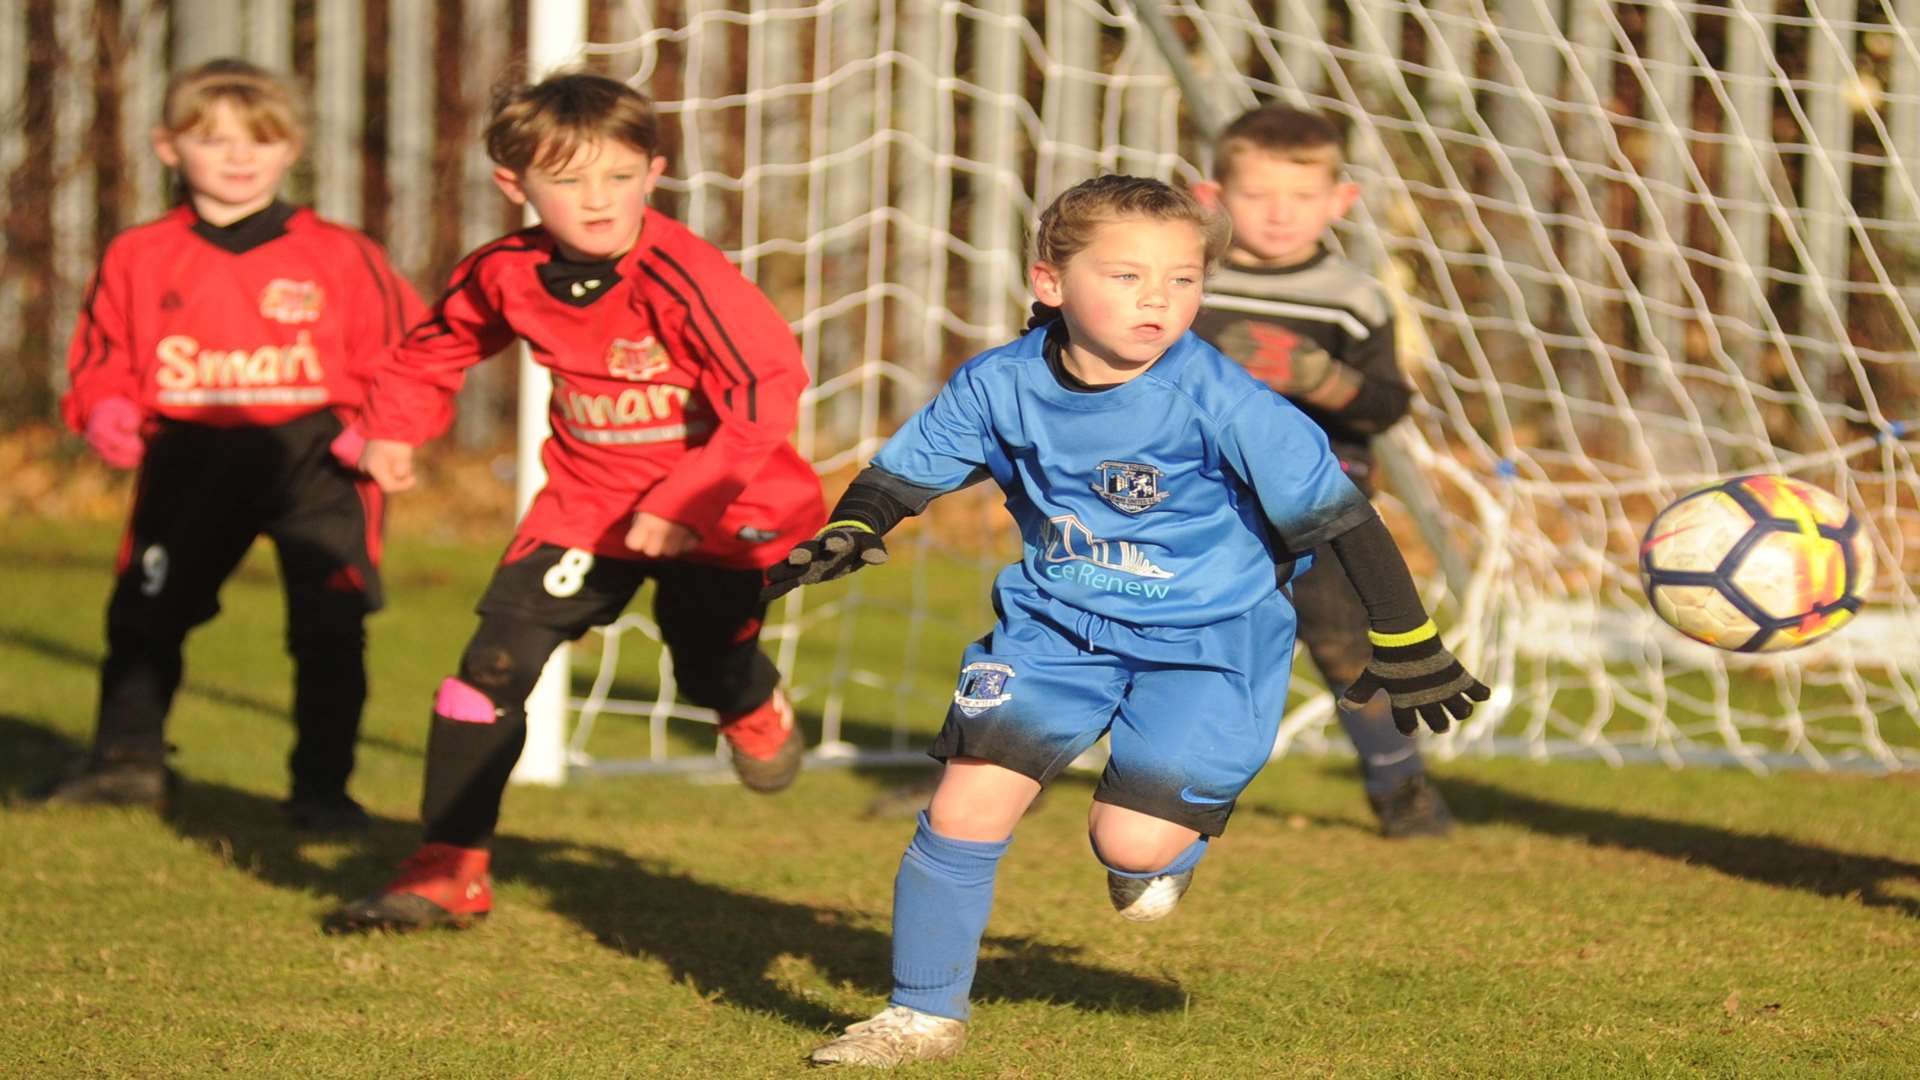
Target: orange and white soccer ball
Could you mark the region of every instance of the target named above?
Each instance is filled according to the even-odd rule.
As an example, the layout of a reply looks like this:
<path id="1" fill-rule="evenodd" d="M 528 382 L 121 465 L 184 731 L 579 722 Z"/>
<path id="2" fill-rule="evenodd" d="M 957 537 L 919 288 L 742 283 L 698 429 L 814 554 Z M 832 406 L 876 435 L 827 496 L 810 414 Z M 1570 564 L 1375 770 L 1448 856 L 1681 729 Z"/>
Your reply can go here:
<path id="1" fill-rule="evenodd" d="M 1816 487 L 1782 475 L 1743 476 L 1689 493 L 1663 509 L 1646 531 L 1640 556 L 1643 589 L 1659 617 L 1690 638 L 1734 652 L 1768 652 L 1797 648 L 1827 636 L 1854 617 L 1873 578 L 1873 553 L 1865 530 L 1840 499 Z"/>

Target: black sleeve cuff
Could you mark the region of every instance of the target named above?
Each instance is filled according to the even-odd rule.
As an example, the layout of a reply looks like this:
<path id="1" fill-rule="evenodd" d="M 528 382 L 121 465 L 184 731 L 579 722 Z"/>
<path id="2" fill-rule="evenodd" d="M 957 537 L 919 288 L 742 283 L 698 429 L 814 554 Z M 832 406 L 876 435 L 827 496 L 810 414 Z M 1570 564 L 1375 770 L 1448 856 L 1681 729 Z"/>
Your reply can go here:
<path id="1" fill-rule="evenodd" d="M 1358 433 L 1371 436 L 1381 434 L 1408 413 L 1411 400 L 1411 389 L 1403 383 L 1363 375 L 1364 380 L 1353 399 L 1333 413 L 1339 420 Z"/>
<path id="2" fill-rule="evenodd" d="M 1281 534 L 1276 529 L 1275 534 L 1283 553 L 1294 556 L 1312 551 L 1320 545 L 1363 524 L 1370 519 L 1378 521 L 1377 511 L 1356 491 L 1352 502 L 1338 509 L 1333 516 L 1312 524 L 1298 534 Z"/>
<path id="3" fill-rule="evenodd" d="M 1425 624 L 1428 617 L 1408 568 L 1390 532 L 1375 512 L 1369 518 L 1330 539 L 1330 544 L 1367 611 L 1370 629 L 1384 633 L 1404 633 Z"/>
<path id="4" fill-rule="evenodd" d="M 829 514 L 829 523 L 841 521 L 857 521 L 871 528 L 876 535 L 883 535 L 905 518 L 922 512 L 932 498 L 945 492 L 916 485 L 870 466 L 857 475 Z"/>

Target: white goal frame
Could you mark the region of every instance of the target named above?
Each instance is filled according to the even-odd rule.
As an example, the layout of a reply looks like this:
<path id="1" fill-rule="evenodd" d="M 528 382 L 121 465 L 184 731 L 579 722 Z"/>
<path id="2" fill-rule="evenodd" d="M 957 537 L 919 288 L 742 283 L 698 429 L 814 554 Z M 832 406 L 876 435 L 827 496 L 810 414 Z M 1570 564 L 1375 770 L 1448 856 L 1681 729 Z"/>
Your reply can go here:
<path id="1" fill-rule="evenodd" d="M 1097 3 L 1093 0 L 822 0 L 817 4 L 688 0 L 686 28 L 628 24 L 624 44 L 576 42 L 575 55 L 641 52 L 641 80 L 657 46 L 677 49 L 686 100 L 661 104 L 691 135 L 666 185 L 687 196 L 689 224 L 703 232 L 754 206 L 755 186 L 877 162 L 808 207 L 827 244 L 866 244 L 869 263 L 887 236 L 964 260 L 963 278 L 869 280 L 855 297 L 810 289 L 794 324 L 817 375 L 809 402 L 858 427 L 858 438 L 825 440 L 827 421 L 805 412 L 798 440 L 823 474 L 857 465 L 880 443 L 900 404 L 931 391 L 958 338 L 981 348 L 1010 334 L 1023 315 L 1018 234 L 1024 220 L 1066 183 L 1100 170 L 1197 179 L 1209 120 L 1263 99 L 1327 108 L 1351 122 L 1350 166 L 1366 195 L 1336 239 L 1346 257 L 1381 276 L 1400 313 L 1403 362 L 1424 393 L 1412 417 L 1383 441 L 1384 513 L 1428 541 L 1426 584 L 1458 653 L 1496 689 L 1493 705 L 1430 748 L 1438 756 L 1473 753 L 1884 770 L 1920 767 L 1920 754 L 1883 737 L 1886 727 L 1920 725 L 1919 500 L 1914 411 L 1872 381 L 1920 365 L 1920 275 L 1894 263 L 1887 246 L 1920 244 L 1920 0 L 1835 0 L 1789 20 L 1767 0 L 1729 0 L 1723 7 L 1551 0 L 1269 0 Z M 1628 549 L 1661 501 L 1735 471 L 1792 472 L 1837 491 L 1870 523 L 1883 573 L 1870 611 L 1832 640 L 1785 657 L 1733 657 L 1677 640 L 1639 603 Z M 530 707 L 529 749 L 594 772 L 712 769 L 719 757 L 672 761 L 662 750 L 668 720 L 711 718 L 672 703 L 671 671 L 661 670 L 659 702 L 615 702 L 606 652 L 587 696 Z M 755 52 L 744 93 L 722 76 L 731 48 L 803 7 L 876 49 L 859 64 Z M 908 142 L 972 186 L 964 211 L 937 191 L 923 203 L 844 205 L 897 179 L 871 147 Z M 786 96 L 804 59 L 830 74 L 838 116 L 873 116 L 866 140 L 825 132 Z M 647 716 L 655 752 L 644 762 L 595 760 L 585 740 L 602 714 Z M 885 304 L 960 289 L 968 302 L 876 358 L 873 337 L 893 333 Z M 1333 751 L 1326 695 L 1303 690 L 1283 724 L 1278 750 Z M 765 639 L 791 673 L 798 636 L 855 612 L 786 601 Z M 968 161 L 953 159 L 951 123 L 904 86 L 921 75 L 969 108 Z M 840 367 L 833 319 L 867 310 L 866 359 Z M 823 761 L 840 753 L 841 686 L 805 687 L 826 726 Z M 1848 309 L 1886 306 L 1893 344 L 1850 341 Z M 789 250 L 748 226 L 738 256 L 748 272 Z M 712 113 L 748 115 L 743 176 Z M 1858 213 L 1846 193 L 1860 175 L 1885 185 L 1884 209 Z M 523 442 L 544 437 L 544 393 L 523 396 Z M 773 142 L 811 138 L 815 161 L 791 167 Z M 951 71 L 952 36 L 964 22 L 973 67 Z M 1808 437 L 1774 438 L 1781 410 L 1812 424 Z M 810 129 L 750 126 L 785 107 Z M 1801 709 L 1802 689 L 1818 685 L 1843 704 Z M 1030 179 L 1011 186 L 982 163 L 1014 163 Z M 1769 686 L 1774 706 L 1739 704 L 1737 690 Z M 653 634 L 646 618 L 627 615 L 610 632 Z M 1631 736 L 1606 729 L 1616 715 L 1644 725 Z M 873 760 L 904 760 L 899 733 Z M 531 3 L 537 20 L 576 3 Z M 1773 751 L 1746 737 L 1758 729 L 1786 745 Z M 1033 66 L 1044 66 L 1045 90 L 1026 93 Z M 1862 400 L 1829 397 L 1850 376 Z M 567 706 L 582 710 L 569 743 Z M 861 679 L 842 659 L 834 679 Z"/>

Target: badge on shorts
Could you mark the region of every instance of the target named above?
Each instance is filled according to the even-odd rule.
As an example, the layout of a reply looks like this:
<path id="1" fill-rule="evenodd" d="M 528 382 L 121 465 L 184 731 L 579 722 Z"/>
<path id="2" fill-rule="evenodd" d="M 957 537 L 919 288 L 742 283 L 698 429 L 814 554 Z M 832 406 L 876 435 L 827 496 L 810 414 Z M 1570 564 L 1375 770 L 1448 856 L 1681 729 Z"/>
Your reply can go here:
<path id="1" fill-rule="evenodd" d="M 1167 497 L 1167 493 L 1159 489 L 1159 479 L 1163 474 L 1162 470 L 1147 464 L 1117 461 L 1102 461 L 1098 467 L 1099 481 L 1092 486 L 1093 490 L 1118 509 L 1131 514 L 1137 514 L 1151 508 Z"/>
<path id="2" fill-rule="evenodd" d="M 1012 695 L 1006 690 L 1007 682 L 1017 674 L 1010 665 L 995 662 L 978 661 L 967 665 L 962 669 L 954 696 L 955 705 L 966 716 L 975 717 L 1010 700 Z"/>

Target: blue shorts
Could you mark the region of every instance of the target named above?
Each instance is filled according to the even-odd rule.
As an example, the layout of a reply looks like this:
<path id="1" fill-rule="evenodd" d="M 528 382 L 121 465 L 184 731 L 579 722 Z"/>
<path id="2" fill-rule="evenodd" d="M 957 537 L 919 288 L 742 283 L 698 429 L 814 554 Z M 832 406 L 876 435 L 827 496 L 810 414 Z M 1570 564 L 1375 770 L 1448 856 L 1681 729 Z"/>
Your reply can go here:
<path id="1" fill-rule="evenodd" d="M 1095 616 L 1004 580 L 996 590 L 997 626 L 966 649 L 952 705 L 930 754 L 941 760 L 964 756 L 987 760 L 1046 784 L 1103 734 L 1110 735 L 1110 759 L 1093 797 L 1216 836 L 1223 831 L 1238 795 L 1269 759 L 1286 700 L 1296 623 L 1291 603 L 1278 592 L 1239 617 L 1197 628 L 1138 627 Z"/>

